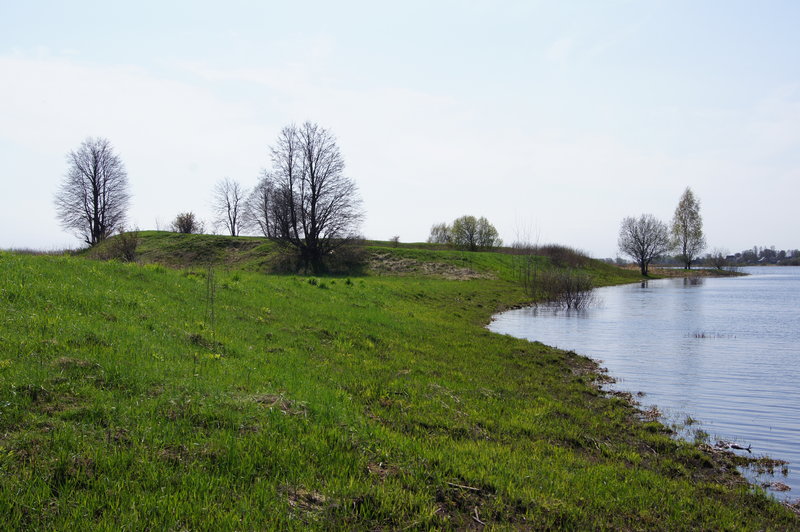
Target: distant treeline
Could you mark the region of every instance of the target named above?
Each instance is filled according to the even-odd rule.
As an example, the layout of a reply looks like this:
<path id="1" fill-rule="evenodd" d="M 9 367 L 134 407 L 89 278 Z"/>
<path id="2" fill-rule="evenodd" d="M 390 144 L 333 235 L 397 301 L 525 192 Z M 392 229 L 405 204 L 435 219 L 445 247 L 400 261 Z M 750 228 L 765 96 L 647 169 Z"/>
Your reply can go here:
<path id="1" fill-rule="evenodd" d="M 732 254 L 725 250 L 715 249 L 706 253 L 698 259 L 697 265 L 703 267 L 713 267 L 718 268 L 727 267 L 761 265 L 767 264 L 772 265 L 800 266 L 800 250 L 796 249 L 784 250 L 777 250 L 774 246 L 766 247 L 754 246 L 753 248 Z M 681 266 L 683 262 L 679 256 L 663 255 L 654 261 L 660 266 Z M 621 257 L 604 259 L 606 262 L 619 265 L 626 265 L 631 263 Z"/>
<path id="2" fill-rule="evenodd" d="M 731 264 L 740 265 L 753 265 L 764 264 L 787 265 L 800 265 L 800 250 L 796 249 L 790 250 L 776 250 L 774 246 L 764 247 L 755 246 L 751 249 L 749 249 L 733 254 L 726 255 L 726 261 Z"/>

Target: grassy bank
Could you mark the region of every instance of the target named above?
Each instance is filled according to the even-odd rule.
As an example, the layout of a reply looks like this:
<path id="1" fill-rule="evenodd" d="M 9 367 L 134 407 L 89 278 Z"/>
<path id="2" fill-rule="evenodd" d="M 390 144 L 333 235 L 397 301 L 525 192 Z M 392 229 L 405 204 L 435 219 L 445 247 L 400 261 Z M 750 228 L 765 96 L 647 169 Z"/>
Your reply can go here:
<path id="1" fill-rule="evenodd" d="M 402 275 L 395 271 L 348 279 L 266 275 L 258 272 L 271 252 L 261 241 L 244 239 L 236 253 L 218 237 L 186 237 L 154 234 L 141 242 L 144 260 L 165 260 L 182 268 L 97 261 L 85 258 L 0 254 L 0 512 L 7 528 L 205 529 L 332 528 L 456 528 L 490 526 L 521 528 L 730 529 L 793 528 L 799 521 L 788 511 L 716 467 L 712 459 L 690 445 L 672 441 L 659 424 L 642 422 L 627 402 L 597 392 L 595 366 L 578 355 L 490 333 L 482 327 L 496 310 L 522 303 L 526 297 L 511 281 L 511 257 L 500 254 L 372 247 L 380 261 L 406 261 Z M 585 270 L 605 284 L 631 280 L 631 275 L 593 261 Z M 464 281 L 447 280 L 452 269 L 482 273 Z M 196 263 L 210 248 L 219 265 L 212 270 Z"/>

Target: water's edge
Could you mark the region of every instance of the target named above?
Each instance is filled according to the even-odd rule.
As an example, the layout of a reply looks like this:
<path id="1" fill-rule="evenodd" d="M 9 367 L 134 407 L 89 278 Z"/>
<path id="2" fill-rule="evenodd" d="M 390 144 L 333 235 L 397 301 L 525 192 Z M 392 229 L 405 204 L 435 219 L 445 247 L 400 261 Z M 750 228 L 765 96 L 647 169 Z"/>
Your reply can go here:
<path id="1" fill-rule="evenodd" d="M 782 413 L 769 408 L 769 401 L 758 395 L 798 396 L 778 383 L 774 390 L 766 388 L 763 381 L 750 370 L 759 365 L 748 361 L 742 368 L 735 358 L 745 352 L 749 354 L 753 339 L 748 328 L 725 328 L 733 307 L 741 311 L 740 303 L 730 307 L 727 302 L 731 286 L 719 285 L 742 277 L 716 279 L 672 278 L 597 289 L 603 299 L 614 293 L 633 293 L 634 301 L 624 301 L 622 305 L 628 308 L 627 314 L 618 314 L 616 309 L 599 308 L 585 313 L 552 312 L 541 306 L 508 310 L 494 315 L 487 330 L 574 351 L 592 359 L 600 366 L 607 368 L 615 382 L 601 385 L 600 389 L 608 393 L 628 393 L 643 413 L 659 415 L 659 421 L 674 430 L 676 436 L 690 442 L 715 445 L 719 439 L 743 448 L 752 447 L 753 453 L 739 449 L 737 453 L 746 456 L 771 456 L 797 462 L 797 457 L 783 451 L 794 442 L 797 435 L 793 422 L 785 419 L 788 410 L 793 412 L 794 406 L 784 406 Z M 681 314 L 675 319 L 666 319 L 660 314 L 654 318 L 670 333 L 669 340 L 660 345 L 662 332 L 653 332 L 646 328 L 642 334 L 667 351 L 664 356 L 655 355 L 656 362 L 641 354 L 647 352 L 647 347 L 635 348 L 612 337 L 614 328 L 624 336 L 636 336 L 637 329 L 629 313 L 645 316 L 651 312 L 654 301 L 662 307 L 675 306 L 680 313 L 693 311 L 691 305 L 707 312 L 687 319 Z M 789 487 L 796 493 L 800 490 L 800 479 L 796 473 L 779 467 L 775 473 L 781 478 L 744 472 L 750 481 L 767 489 Z M 560 337 L 542 333 L 539 326 L 520 333 L 526 322 L 541 324 L 548 320 L 554 323 Z M 601 328 L 607 329 L 604 337 L 591 335 L 589 340 L 579 341 L 592 320 Z M 687 398 L 692 392 L 713 408 L 695 408 Z M 722 348 L 723 356 L 711 354 L 708 360 L 704 358 L 707 344 Z M 688 323 L 697 327 L 676 341 L 677 332 Z M 636 306 L 643 293 L 655 293 L 645 306 Z M 776 424 L 765 418 L 762 406 L 771 411 L 772 417 L 783 421 Z M 720 308 L 707 311 L 709 297 L 718 300 Z M 763 437 L 752 437 L 752 427 L 758 427 Z M 753 401 L 740 394 L 739 387 L 753 395 Z M 779 328 L 765 334 L 782 333 L 792 328 Z M 684 372 L 683 378 L 676 384 L 675 375 Z M 648 378 L 657 382 L 659 386 L 648 386 Z M 620 361 L 629 366 L 623 370 L 618 366 Z M 717 390 L 732 388 L 716 396 Z M 781 492 L 778 497 L 787 496 L 791 492 Z M 672 366 L 663 364 L 663 360 L 672 361 Z M 584 348 L 592 344 L 605 346 Z M 705 381 L 712 383 L 704 389 Z M 704 325 L 715 325 L 707 330 Z"/>

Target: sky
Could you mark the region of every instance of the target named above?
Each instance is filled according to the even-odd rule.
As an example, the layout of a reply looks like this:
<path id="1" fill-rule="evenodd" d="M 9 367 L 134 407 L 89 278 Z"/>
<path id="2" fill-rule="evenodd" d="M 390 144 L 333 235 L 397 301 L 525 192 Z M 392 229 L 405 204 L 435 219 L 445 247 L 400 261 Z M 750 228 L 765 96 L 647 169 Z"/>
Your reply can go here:
<path id="1" fill-rule="evenodd" d="M 53 200 L 67 169 L 66 155 L 88 137 L 107 137 L 126 166 L 132 199 L 127 226 L 166 230 L 179 212 L 193 211 L 211 227 L 213 185 L 226 176 L 252 188 L 270 161 L 270 150 L 283 126 L 311 120 L 335 133 L 348 173 L 358 186 L 366 214 L 360 233 L 371 239 L 424 242 L 432 225 L 467 214 L 487 217 L 508 245 L 517 240 L 568 245 L 600 258 L 616 256 L 621 219 L 648 213 L 668 223 L 687 185 L 699 200 L 708 246 L 735 252 L 758 245 L 789 249 L 800 248 L 800 30 L 800 2 L 715 0 L 625 1 L 336 1 L 117 2 L 0 0 L 0 248 L 80 248 L 82 240 L 59 227 Z"/>

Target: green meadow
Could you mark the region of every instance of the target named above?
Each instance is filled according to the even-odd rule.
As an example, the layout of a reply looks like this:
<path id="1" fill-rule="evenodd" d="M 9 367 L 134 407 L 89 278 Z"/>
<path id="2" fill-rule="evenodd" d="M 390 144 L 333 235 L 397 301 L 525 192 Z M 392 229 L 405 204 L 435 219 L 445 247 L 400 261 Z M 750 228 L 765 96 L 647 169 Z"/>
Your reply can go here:
<path id="1" fill-rule="evenodd" d="M 513 256 L 501 253 L 477 253 L 369 244 L 366 253 L 381 260 L 350 278 L 263 274 L 276 252 L 265 240 L 150 232 L 141 234 L 138 263 L 108 262 L 80 254 L 53 256 L 0 252 L 0 511 L 5 529 L 193 530 L 332 529 L 455 529 L 489 527 L 502 529 L 797 530 L 800 522 L 791 511 L 743 481 L 733 467 L 690 443 L 676 441 L 660 423 L 645 420 L 625 399 L 604 394 L 596 385 L 604 376 L 592 361 L 573 353 L 488 332 L 484 327 L 493 313 L 528 301 L 513 276 Z M 637 281 L 639 275 L 591 260 L 581 268 L 599 285 Z M 558 267 L 542 256 L 536 259 L 542 268 Z"/>

